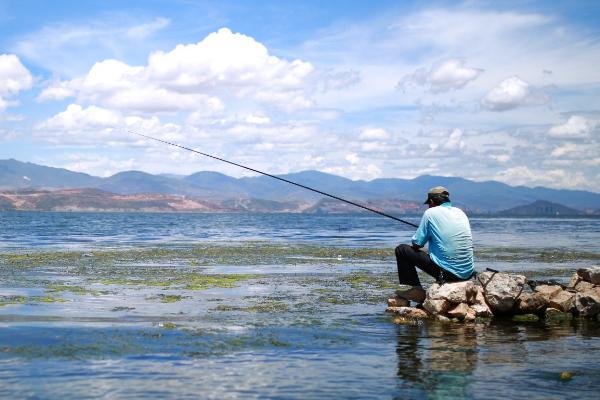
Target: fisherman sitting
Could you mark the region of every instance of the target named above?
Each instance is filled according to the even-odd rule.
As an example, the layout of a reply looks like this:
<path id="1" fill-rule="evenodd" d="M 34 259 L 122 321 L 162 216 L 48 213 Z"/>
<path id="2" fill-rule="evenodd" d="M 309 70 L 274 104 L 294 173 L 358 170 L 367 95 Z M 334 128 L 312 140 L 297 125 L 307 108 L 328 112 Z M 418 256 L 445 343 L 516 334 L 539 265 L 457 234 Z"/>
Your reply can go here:
<path id="1" fill-rule="evenodd" d="M 422 287 L 415 266 L 419 268 L 436 279 L 438 283 L 462 281 L 470 279 L 474 272 L 473 261 L 473 249 L 471 231 L 469 221 L 464 212 L 451 204 L 448 189 L 438 186 L 429 190 L 427 199 L 424 204 L 428 204 L 429 208 L 423 215 L 419 226 L 412 238 L 412 245 L 402 244 L 395 248 L 399 280 L 400 284 L 411 285 L 409 289 L 398 293 L 398 296 L 420 303 L 425 300 L 425 291 Z M 429 242 L 429 253 L 421 249 Z"/>

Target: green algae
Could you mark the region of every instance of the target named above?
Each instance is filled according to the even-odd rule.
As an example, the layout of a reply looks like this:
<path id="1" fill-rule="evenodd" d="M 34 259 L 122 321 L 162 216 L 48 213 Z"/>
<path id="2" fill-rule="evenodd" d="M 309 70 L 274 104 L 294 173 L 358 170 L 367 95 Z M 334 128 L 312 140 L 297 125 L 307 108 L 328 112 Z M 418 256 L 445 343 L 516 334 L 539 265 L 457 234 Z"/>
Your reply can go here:
<path id="1" fill-rule="evenodd" d="M 367 286 L 376 288 L 381 289 L 392 289 L 397 288 L 398 285 L 386 275 L 365 273 L 360 272 L 356 272 L 342 277 L 341 280 L 350 284 L 352 288 L 358 288 Z"/>
<path id="2" fill-rule="evenodd" d="M 67 302 L 67 300 L 61 298 L 45 296 L 30 296 L 32 297 L 16 295 L 18 296 L 0 296 L 0 307 L 8 305 L 22 305 L 27 304 L 46 303 Z"/>
<path id="3" fill-rule="evenodd" d="M 288 311 L 289 307 L 286 303 L 279 301 L 271 300 L 248 306 L 219 305 L 212 310 L 217 311 L 221 311 L 225 312 L 236 311 L 252 313 L 264 313 L 281 312 Z"/>

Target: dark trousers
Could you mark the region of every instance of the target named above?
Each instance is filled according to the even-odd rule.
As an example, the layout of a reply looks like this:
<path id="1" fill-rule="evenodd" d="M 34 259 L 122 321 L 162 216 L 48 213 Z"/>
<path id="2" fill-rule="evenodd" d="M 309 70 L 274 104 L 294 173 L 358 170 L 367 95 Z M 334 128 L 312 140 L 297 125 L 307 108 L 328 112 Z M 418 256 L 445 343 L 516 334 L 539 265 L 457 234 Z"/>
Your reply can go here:
<path id="1" fill-rule="evenodd" d="M 428 253 L 422 250 L 417 250 L 411 246 L 406 244 L 400 244 L 395 250 L 398 271 L 398 275 L 400 284 L 415 286 L 422 286 L 417 274 L 416 267 L 417 267 L 431 276 L 436 279 L 437 283 L 462 281 L 464 280 L 445 270 L 434 263 L 431 259 Z"/>

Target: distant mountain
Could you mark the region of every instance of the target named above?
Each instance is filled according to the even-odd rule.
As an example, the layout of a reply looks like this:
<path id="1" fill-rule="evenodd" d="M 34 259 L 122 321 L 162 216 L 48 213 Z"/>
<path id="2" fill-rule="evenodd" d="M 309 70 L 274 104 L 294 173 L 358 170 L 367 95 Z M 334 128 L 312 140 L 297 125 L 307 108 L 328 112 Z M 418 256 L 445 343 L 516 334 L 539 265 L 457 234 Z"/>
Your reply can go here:
<path id="1" fill-rule="evenodd" d="M 235 178 L 216 172 L 204 171 L 185 176 L 164 174 L 154 175 L 139 171 L 125 171 L 106 178 L 101 178 L 57 168 L 53 168 L 11 160 L 0 160 L 0 190 L 23 189 L 46 190 L 50 189 L 93 188 L 123 195 L 143 193 L 156 193 L 172 195 L 188 196 L 220 204 L 228 200 L 241 206 L 244 200 L 258 201 L 262 200 L 285 204 L 283 208 L 289 207 L 288 203 L 316 205 L 325 196 L 266 176 Z M 317 171 L 304 171 L 280 176 L 281 178 L 350 200 L 372 204 L 376 207 L 384 207 L 384 202 L 407 202 L 422 203 L 429 188 L 439 185 L 445 186 L 449 189 L 453 203 L 471 213 L 495 213 L 542 200 L 560 204 L 573 209 L 591 214 L 600 209 L 600 194 L 578 190 L 561 190 L 538 187 L 511 186 L 495 181 L 477 182 L 458 177 L 422 176 L 412 179 L 376 179 L 371 181 L 353 180 Z M 321 210 L 340 208 L 332 203 L 321 203 Z M 389 203 L 390 208 L 400 210 L 405 206 Z M 266 203 L 259 207 L 257 202 L 256 207 L 267 209 Z"/>
<path id="2" fill-rule="evenodd" d="M 35 164 L 22 162 L 12 159 L 7 160 L 0 160 L 0 188 L 12 189 L 19 188 L 63 188 L 86 187 L 96 187 L 103 179 L 83 173 L 73 172 L 65 169 L 42 166 Z"/>
<path id="3" fill-rule="evenodd" d="M 516 207 L 506 210 L 500 212 L 499 215 L 508 216 L 526 216 L 545 217 L 568 216 L 577 216 L 584 215 L 584 212 L 567 207 L 556 203 L 540 200 L 538 200 L 530 204 Z"/>

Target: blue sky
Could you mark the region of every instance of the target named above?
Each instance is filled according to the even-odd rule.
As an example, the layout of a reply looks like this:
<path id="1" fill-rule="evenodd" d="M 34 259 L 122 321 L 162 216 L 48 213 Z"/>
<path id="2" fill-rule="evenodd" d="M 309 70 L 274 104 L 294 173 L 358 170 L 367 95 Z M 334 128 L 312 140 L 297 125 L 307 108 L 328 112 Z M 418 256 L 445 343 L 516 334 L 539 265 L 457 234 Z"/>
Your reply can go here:
<path id="1" fill-rule="evenodd" d="M 212 169 L 238 177 L 245 171 L 141 139 L 128 131 L 135 131 L 175 142 L 277 174 L 315 169 L 357 179 L 389 177 L 409 178 L 424 174 L 460 176 L 476 180 L 498 180 L 511 184 L 599 191 L 600 166 L 600 4 L 592 1 L 539 2 L 535 1 L 502 2 L 316 1 L 113 1 L 46 2 L 0 1 L 0 159 L 12 158 L 104 176 L 125 170 L 183 174 Z"/>

